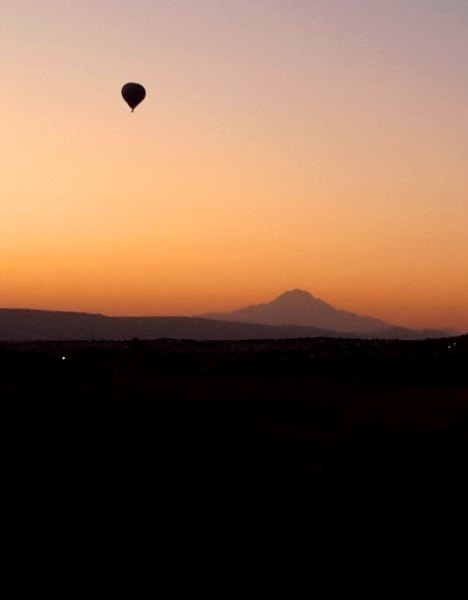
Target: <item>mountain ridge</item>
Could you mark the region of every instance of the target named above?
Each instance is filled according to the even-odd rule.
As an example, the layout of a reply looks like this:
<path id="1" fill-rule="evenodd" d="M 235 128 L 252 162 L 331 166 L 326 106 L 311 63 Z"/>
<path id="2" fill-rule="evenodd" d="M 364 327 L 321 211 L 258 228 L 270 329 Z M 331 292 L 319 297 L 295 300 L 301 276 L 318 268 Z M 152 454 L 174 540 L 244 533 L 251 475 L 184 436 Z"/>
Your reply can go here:
<path id="1" fill-rule="evenodd" d="M 55 311 L 26 308 L 0 308 L 0 341 L 83 340 L 111 340 L 173 338 L 178 339 L 213 340 L 270 339 L 321 337 L 404 339 L 421 339 L 451 336 L 448 332 L 430 329 L 418 330 L 395 326 L 374 318 L 336 309 L 322 300 L 303 290 L 296 289 L 285 292 L 269 303 L 253 305 L 228 313 L 216 313 L 194 316 L 107 316 L 101 313 L 91 313 L 72 311 Z"/>
<path id="2" fill-rule="evenodd" d="M 10 342 L 15 341 L 114 340 L 171 338 L 178 339 L 211 340 L 273 339 L 305 337 L 337 337 L 338 333 L 315 328 L 308 328 L 292 326 L 267 326 L 260 324 L 226 322 L 194 317 L 176 316 L 117 317 L 91 313 L 26 309 L 0 309 L 0 341 Z"/>

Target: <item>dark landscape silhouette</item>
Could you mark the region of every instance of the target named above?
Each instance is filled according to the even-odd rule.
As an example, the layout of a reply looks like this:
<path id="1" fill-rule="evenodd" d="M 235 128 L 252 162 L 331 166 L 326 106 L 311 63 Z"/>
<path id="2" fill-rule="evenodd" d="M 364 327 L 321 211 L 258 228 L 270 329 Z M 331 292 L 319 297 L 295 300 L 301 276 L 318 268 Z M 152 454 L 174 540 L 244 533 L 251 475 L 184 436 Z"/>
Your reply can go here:
<path id="1" fill-rule="evenodd" d="M 447 336 L 447 332 L 436 330 L 416 330 L 391 325 L 373 318 L 356 315 L 352 313 L 335 309 L 321 300 L 314 298 L 307 292 L 295 290 L 283 294 L 271 303 L 253 306 L 230 313 L 204 315 L 200 317 L 157 316 L 153 317 L 110 317 L 105 315 L 74 312 L 18 309 L 0 309 L 0 341 L 61 340 L 113 340 L 170 338 L 179 339 L 213 340 L 272 339 L 312 337 L 347 337 L 393 339 L 422 339 Z"/>
<path id="2" fill-rule="evenodd" d="M 32 589 L 58 590 L 66 595 L 184 598 L 194 595 L 212 598 L 266 597 L 274 593 L 291 598 L 310 597 L 311 593 L 374 590 L 374 576 L 385 589 L 432 586 L 450 569 L 451 576 L 465 572 L 467 555 L 468 494 L 466 462 L 468 451 L 468 336 L 415 341 L 318 338 L 273 340 L 217 341 L 173 340 L 0 342 L 0 395 L 6 424 L 8 521 L 22 573 L 18 581 Z"/>

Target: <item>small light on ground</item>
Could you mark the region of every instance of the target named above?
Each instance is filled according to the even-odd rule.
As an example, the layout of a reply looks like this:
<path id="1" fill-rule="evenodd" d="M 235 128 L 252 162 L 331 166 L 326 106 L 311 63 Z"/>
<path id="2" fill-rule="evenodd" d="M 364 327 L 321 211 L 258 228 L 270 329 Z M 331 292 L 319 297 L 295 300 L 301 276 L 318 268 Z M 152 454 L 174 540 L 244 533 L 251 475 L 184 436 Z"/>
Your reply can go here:
<path id="1" fill-rule="evenodd" d="M 64 356 L 62 356 L 62 360 L 66 360 L 66 357 Z"/>

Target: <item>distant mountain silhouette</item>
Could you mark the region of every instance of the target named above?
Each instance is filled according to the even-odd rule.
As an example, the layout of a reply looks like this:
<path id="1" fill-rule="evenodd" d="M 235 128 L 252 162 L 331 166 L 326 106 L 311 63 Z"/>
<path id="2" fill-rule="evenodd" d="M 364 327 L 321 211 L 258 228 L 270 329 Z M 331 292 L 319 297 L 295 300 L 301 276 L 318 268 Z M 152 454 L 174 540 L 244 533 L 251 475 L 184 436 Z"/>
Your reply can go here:
<path id="1" fill-rule="evenodd" d="M 444 332 L 432 330 L 416 331 L 408 328 L 398 327 L 372 317 L 358 315 L 352 312 L 336 309 L 322 300 L 313 296 L 307 291 L 296 289 L 284 293 L 269 303 L 253 305 L 228 313 L 216 313 L 201 315 L 206 318 L 249 323 L 256 323 L 273 326 L 295 325 L 301 327 L 315 327 L 351 335 L 365 337 L 371 336 L 409 339 L 423 337 L 438 337 L 446 334 Z"/>
<path id="2" fill-rule="evenodd" d="M 274 339 L 307 337 L 337 337 L 338 333 L 310 327 L 282 326 L 277 327 L 257 324 L 229 322 L 189 317 L 110 317 L 100 314 L 22 309 L 0 309 L 0 341 L 63 340 L 126 340 L 134 338 L 145 339 L 170 338 L 179 339 L 210 340 Z"/>
<path id="3" fill-rule="evenodd" d="M 335 309 L 326 303 L 301 290 L 285 292 L 271 303 L 252 306 L 225 314 L 213 314 L 196 317 L 111 317 L 100 314 L 24 309 L 0 309 L 0 341 L 81 340 L 114 340 L 171 338 L 176 339 L 211 340 L 274 339 L 318 337 L 350 337 L 400 339 L 418 339 L 446 336 L 445 332 L 430 330 L 419 331 L 393 326 L 379 320 Z"/>

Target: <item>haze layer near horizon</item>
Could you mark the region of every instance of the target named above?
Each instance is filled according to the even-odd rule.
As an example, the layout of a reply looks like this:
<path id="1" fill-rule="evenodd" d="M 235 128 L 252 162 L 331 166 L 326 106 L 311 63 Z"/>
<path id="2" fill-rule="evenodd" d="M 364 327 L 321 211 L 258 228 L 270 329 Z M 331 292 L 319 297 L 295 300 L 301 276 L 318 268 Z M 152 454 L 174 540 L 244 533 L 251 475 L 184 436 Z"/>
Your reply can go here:
<path id="1" fill-rule="evenodd" d="M 22 1 L 17 3 L 0 1 L 2 108 L 0 235 L 0 306 L 77 310 L 115 314 L 187 314 L 230 310 L 271 299 L 288 288 L 303 287 L 335 306 L 409 327 L 451 327 L 468 331 L 468 77 L 468 4 L 463 0 L 244 1 L 212 0 L 79 0 Z M 120 96 L 120 87 L 129 80 L 144 83 L 148 96 L 132 115 Z"/>

